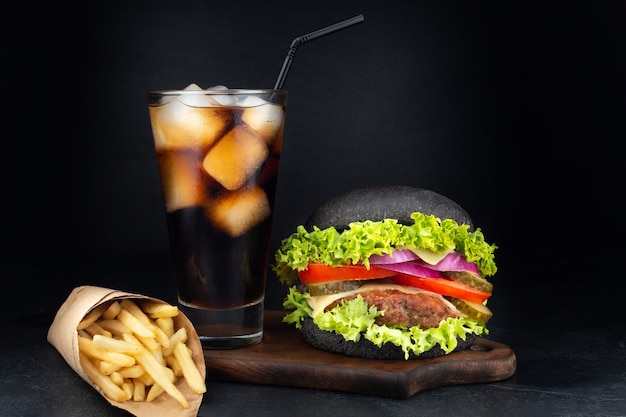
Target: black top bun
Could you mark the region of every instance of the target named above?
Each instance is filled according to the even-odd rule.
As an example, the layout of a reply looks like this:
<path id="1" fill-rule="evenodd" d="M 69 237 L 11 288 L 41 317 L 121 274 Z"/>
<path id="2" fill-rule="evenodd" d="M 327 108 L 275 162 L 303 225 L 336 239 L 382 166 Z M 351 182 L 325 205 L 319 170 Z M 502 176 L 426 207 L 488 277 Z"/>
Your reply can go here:
<path id="1" fill-rule="evenodd" d="M 314 226 L 324 229 L 333 226 L 339 231 L 347 229 L 350 222 L 370 220 L 379 221 L 388 218 L 397 219 L 399 223 L 407 225 L 413 224 L 410 214 L 417 211 L 427 215 L 434 215 L 441 219 L 449 218 L 454 220 L 459 224 L 468 224 L 471 232 L 474 228 L 472 221 L 468 213 L 459 205 L 447 197 L 427 189 L 408 186 L 394 185 L 392 186 L 377 186 L 358 189 L 341 194 L 328 200 L 312 212 L 304 225 L 308 231 L 312 231 Z"/>
<path id="2" fill-rule="evenodd" d="M 367 220 L 378 221 L 388 218 L 396 219 L 402 224 L 409 225 L 414 223 L 409 214 L 418 211 L 428 215 L 434 215 L 440 219 L 451 218 L 461 224 L 467 224 L 473 229 L 471 218 L 463 208 L 445 196 L 423 188 L 396 185 L 394 186 L 378 186 L 353 190 L 339 195 L 325 202 L 311 213 L 304 226 L 308 231 L 312 231 L 314 226 L 324 229 L 333 225 L 339 231 L 349 228 L 350 222 Z M 363 337 L 358 342 L 346 341 L 341 335 L 319 329 L 309 317 L 303 323 L 300 333 L 304 341 L 314 347 L 331 352 L 349 356 L 371 359 L 405 359 L 405 355 L 401 348 L 389 343 L 379 347 Z M 419 355 L 410 354 L 409 359 L 439 357 L 446 353 L 437 346 Z M 465 349 L 473 343 L 475 336 L 469 333 L 464 341 L 457 336 L 458 345 L 455 351 Z"/>

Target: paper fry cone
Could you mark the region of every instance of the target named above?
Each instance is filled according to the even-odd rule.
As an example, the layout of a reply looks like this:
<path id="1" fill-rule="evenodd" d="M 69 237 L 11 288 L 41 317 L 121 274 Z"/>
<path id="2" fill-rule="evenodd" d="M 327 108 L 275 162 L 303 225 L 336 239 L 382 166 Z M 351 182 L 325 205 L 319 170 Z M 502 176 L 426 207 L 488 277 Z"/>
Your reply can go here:
<path id="1" fill-rule="evenodd" d="M 123 402 L 114 401 L 106 397 L 100 388 L 91 381 L 81 366 L 79 356 L 77 326 L 81 321 L 91 310 L 104 303 L 114 300 L 129 298 L 135 300 L 148 300 L 161 303 L 166 302 L 150 297 L 106 288 L 91 286 L 82 286 L 74 289 L 58 311 L 48 332 L 47 339 L 56 348 L 73 370 L 95 389 L 112 405 L 125 410 L 136 416 L 189 417 L 196 417 L 204 395 L 192 393 L 183 377 L 178 378 L 176 386 L 184 396 L 189 404 L 189 408 L 185 408 L 175 399 L 166 393 L 164 393 L 151 402 L 141 402 L 130 400 Z M 179 312 L 178 316 L 174 317 L 175 328 L 185 327 L 188 337 L 186 344 L 191 350 L 193 358 L 203 379 L 207 376 L 202 348 L 198 335 L 190 321 L 183 313 Z"/>

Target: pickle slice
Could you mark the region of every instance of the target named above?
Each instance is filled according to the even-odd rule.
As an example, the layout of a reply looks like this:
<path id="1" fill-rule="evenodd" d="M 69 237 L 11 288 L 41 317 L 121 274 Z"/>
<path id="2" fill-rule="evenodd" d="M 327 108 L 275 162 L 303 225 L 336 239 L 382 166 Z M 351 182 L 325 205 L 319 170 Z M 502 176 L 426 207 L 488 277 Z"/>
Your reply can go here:
<path id="1" fill-rule="evenodd" d="M 475 303 L 460 299 L 452 297 L 447 297 L 450 302 L 460 311 L 467 316 L 485 324 L 489 321 L 493 314 L 489 308 L 485 305 L 481 303 Z"/>
<path id="2" fill-rule="evenodd" d="M 321 284 L 307 284 L 308 292 L 313 296 L 326 295 L 349 291 L 357 289 L 365 283 L 361 280 L 346 280 L 344 281 L 338 281 Z"/>
<path id="3" fill-rule="evenodd" d="M 477 274 L 467 271 L 448 271 L 443 273 L 444 275 L 454 280 L 462 283 L 476 289 L 480 291 L 491 293 L 493 289 L 493 285 L 485 279 L 481 277 Z"/>

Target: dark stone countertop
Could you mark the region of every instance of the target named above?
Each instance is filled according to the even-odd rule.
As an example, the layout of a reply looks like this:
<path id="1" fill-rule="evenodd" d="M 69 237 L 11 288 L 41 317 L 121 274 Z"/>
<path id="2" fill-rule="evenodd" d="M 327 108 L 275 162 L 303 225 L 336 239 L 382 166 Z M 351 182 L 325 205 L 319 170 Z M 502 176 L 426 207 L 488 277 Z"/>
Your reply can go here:
<path id="1" fill-rule="evenodd" d="M 477 416 L 626 416 L 626 340 L 620 296 L 609 288 L 603 289 L 600 280 L 585 278 L 587 269 L 572 261 L 549 266 L 518 267 L 502 265 L 494 280 L 494 296 L 489 303 L 495 315 L 489 324 L 491 338 L 511 347 L 517 356 L 517 370 L 511 378 L 499 382 L 449 386 L 426 390 L 406 399 L 394 399 L 343 392 L 241 383 L 209 381 L 199 416 L 260 416 L 327 415 L 358 416 L 373 415 L 412 416 L 472 415 Z M 173 302 L 167 257 L 153 254 L 117 254 L 79 255 L 69 261 L 67 256 L 31 256 L 24 254 L 3 254 L 2 258 L 5 298 L 1 305 L 3 330 L 0 342 L 0 416 L 72 416 L 128 416 L 126 412 L 111 406 L 75 373 L 46 339 L 46 334 L 55 312 L 74 286 L 86 284 L 106 286 L 150 295 Z M 276 289 L 268 288 L 268 308 L 277 309 Z"/>

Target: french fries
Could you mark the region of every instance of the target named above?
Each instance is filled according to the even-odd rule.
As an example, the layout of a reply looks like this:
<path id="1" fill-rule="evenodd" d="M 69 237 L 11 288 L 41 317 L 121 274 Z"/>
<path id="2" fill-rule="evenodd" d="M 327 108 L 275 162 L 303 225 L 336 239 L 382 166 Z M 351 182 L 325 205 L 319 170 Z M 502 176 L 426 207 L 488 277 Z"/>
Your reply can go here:
<path id="1" fill-rule="evenodd" d="M 188 401 L 176 386 L 178 379 L 183 378 L 191 391 L 196 394 L 203 394 L 206 390 L 206 385 L 196 365 L 186 344 L 187 336 L 185 328 L 175 329 L 173 319 L 178 313 L 178 307 L 147 300 L 134 301 L 130 299 L 121 299 L 100 305 L 87 314 L 77 327 L 80 364 L 91 381 L 111 400 L 120 402 L 131 401 L 150 402 L 165 392 L 175 399 L 185 408 L 189 408 Z"/>

